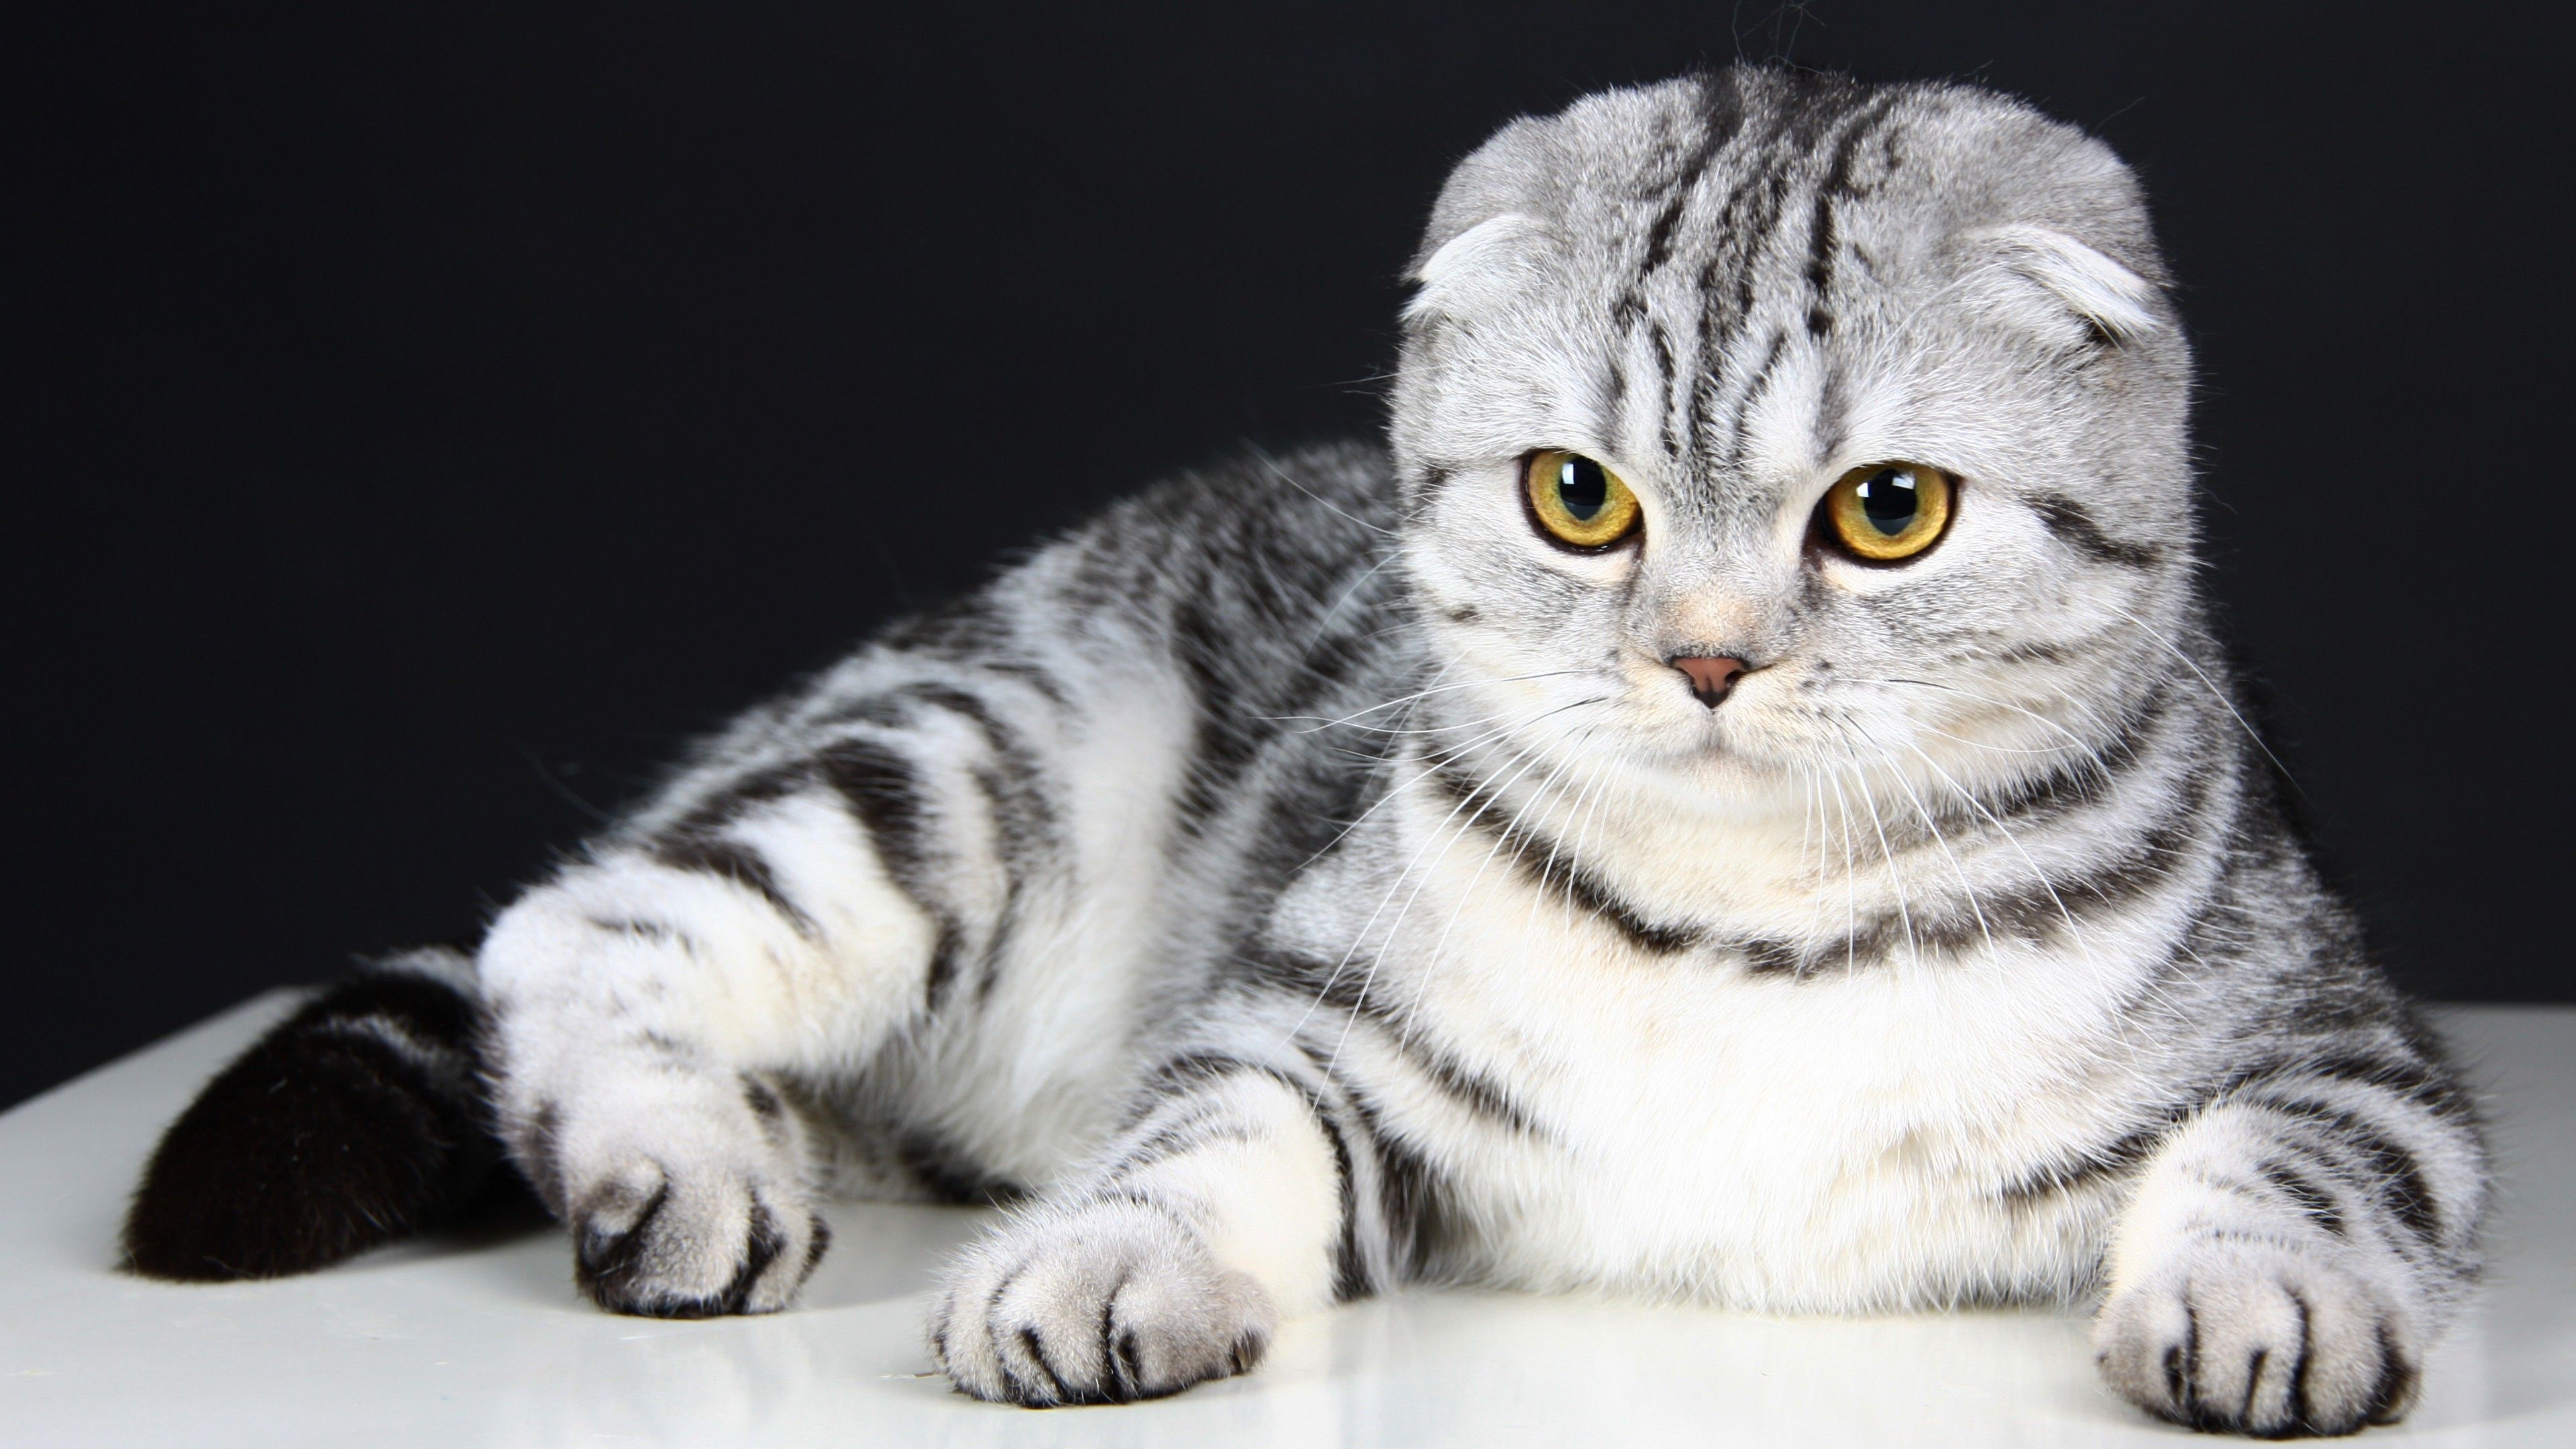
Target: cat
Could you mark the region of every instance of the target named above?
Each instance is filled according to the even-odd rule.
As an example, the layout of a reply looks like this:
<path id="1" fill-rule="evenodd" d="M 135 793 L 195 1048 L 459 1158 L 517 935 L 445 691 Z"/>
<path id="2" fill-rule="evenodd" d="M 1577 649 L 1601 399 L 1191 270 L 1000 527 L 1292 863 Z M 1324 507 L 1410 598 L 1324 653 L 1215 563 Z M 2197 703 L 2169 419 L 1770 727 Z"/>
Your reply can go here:
<path id="1" fill-rule="evenodd" d="M 1504 128 L 1447 179 L 1414 262 L 1387 441 L 1243 458 L 1142 492 L 733 725 L 620 825 L 498 914 L 477 953 L 415 952 L 319 997 L 217 1080 L 163 1140 L 127 1221 L 131 1266 L 182 1279 L 300 1271 L 465 1209 L 507 1158 L 572 1234 L 579 1287 L 611 1311 L 681 1317 L 783 1309 L 825 1249 L 824 1193 L 1018 1204 L 947 1270 L 926 1330 L 931 1358 L 965 1394 L 1031 1406 L 1141 1400 L 1253 1368 L 1281 1319 L 1414 1282 L 1613 1292 L 1797 1313 L 2048 1300 L 2094 1304 L 2099 1371 L 2130 1402 L 2186 1426 L 2266 1435 L 2343 1434 L 2407 1410 L 2427 1351 L 2475 1277 L 2487 1179 L 2476 1109 L 2311 862 L 2211 633 L 2199 577 L 2186 416 L 2192 366 L 2137 181 L 2100 142 L 1989 90 L 1742 66 L 1595 96 Z"/>

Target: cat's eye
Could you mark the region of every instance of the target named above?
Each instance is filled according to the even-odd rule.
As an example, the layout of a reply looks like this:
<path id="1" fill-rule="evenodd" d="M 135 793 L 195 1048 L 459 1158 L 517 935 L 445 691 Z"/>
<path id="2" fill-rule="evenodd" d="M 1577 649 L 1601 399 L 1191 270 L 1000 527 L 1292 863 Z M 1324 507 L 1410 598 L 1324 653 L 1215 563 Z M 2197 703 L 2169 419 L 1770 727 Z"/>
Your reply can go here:
<path id="1" fill-rule="evenodd" d="M 1543 450 L 1531 455 L 1525 467 L 1525 494 L 1534 520 L 1547 535 L 1566 545 L 1581 549 L 1601 549 L 1622 541 L 1636 530 L 1642 513 L 1635 495 L 1617 475 L 1587 456 L 1560 450 Z"/>
<path id="2" fill-rule="evenodd" d="M 1922 553 L 1940 539 L 1951 515 L 1955 485 L 1948 475 L 1930 467 L 1907 463 L 1880 463 L 1856 468 L 1843 475 L 1828 493 L 1819 511 L 1825 532 L 1847 552 L 1863 560 L 1880 563 L 1900 561 Z"/>

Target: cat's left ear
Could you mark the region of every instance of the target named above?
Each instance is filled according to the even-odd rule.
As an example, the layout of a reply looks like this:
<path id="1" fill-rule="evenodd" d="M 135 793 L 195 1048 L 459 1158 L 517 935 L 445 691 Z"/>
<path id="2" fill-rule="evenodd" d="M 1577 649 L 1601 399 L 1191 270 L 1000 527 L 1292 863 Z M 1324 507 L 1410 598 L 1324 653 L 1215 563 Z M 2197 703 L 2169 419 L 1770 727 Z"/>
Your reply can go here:
<path id="1" fill-rule="evenodd" d="M 2162 287 L 2121 262 L 2067 233 L 2044 226 L 2015 224 L 1979 230 L 1966 240 L 1983 258 L 1981 300 L 2032 331 L 2068 344 L 2084 342 L 2116 346 L 2142 340 L 2169 326 L 2159 308 Z"/>

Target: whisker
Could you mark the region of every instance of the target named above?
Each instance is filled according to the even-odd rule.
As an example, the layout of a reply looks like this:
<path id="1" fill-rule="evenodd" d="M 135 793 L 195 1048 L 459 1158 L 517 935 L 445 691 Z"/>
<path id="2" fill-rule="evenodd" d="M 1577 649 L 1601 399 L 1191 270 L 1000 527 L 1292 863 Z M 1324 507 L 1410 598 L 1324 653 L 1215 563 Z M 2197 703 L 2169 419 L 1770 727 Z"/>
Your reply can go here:
<path id="1" fill-rule="evenodd" d="M 1545 888 L 1545 880 L 1554 870 L 1565 843 L 1561 833 L 1551 832 L 1549 848 L 1540 871 L 1540 884 L 1532 890 L 1532 903 L 1523 927 L 1524 936 L 1534 931 L 1539 909 L 1551 898 Z M 1567 813 L 1569 819 L 1581 813 L 1595 790 L 1608 782 L 1610 773 L 1600 761 L 1587 767 L 1583 783 Z"/>
<path id="2" fill-rule="evenodd" d="M 1389 926 L 1382 948 L 1373 954 L 1355 998 L 1354 1007 L 1344 1023 L 1343 1029 L 1326 1064 L 1327 1071 L 1338 1065 L 1340 1055 L 1347 1043 L 1348 1037 L 1364 1007 L 1367 995 L 1374 985 L 1374 979 L 1404 921 L 1430 883 L 1430 873 L 1426 872 Z M 1501 800 L 1503 792 L 1512 784 L 1545 759 L 1545 754 L 1533 749 L 1517 752 L 1515 757 L 1526 759 L 1509 779 L 1492 787 L 1485 804 L 1479 806 L 1468 822 L 1471 826 Z M 1433 833 L 1434 840 L 1453 840 L 1447 828 L 1470 801 L 1461 800 Z M 1420 861 L 1423 851 L 1417 851 L 1413 861 L 1409 861 L 1388 893 L 1388 899 L 1411 877 L 1414 863 Z M 1363 925 L 1360 940 L 1365 941 L 1368 927 Z M 1377 915 L 1373 912 L 1370 924 L 1374 924 Z M 1442 853 L 1444 859 L 1447 847 L 1444 843 Z M 1384 911 L 1383 900 L 1378 911 Z M 1330 980 L 1324 990 L 1329 991 Z M 1359 943 L 1354 941 L 1354 952 Z"/>
<path id="3" fill-rule="evenodd" d="M 1399 533 L 1350 514 L 1296 480 L 1264 449 L 1254 444 L 1247 444 L 1248 451 L 1277 477 L 1334 513 L 1349 521 L 1391 538 L 1402 538 Z"/>
<path id="4" fill-rule="evenodd" d="M 1308 732 L 1348 724 L 1366 715 L 1430 696 L 1485 685 L 1515 683 L 1555 677 L 1589 674 L 1595 671 L 1576 669 L 1561 669 L 1493 679 L 1482 679 L 1429 688 L 1372 705 L 1338 718 L 1329 719 L 1310 715 L 1266 716 L 1247 716 L 1264 722 L 1283 723 L 1316 722 Z M 1454 665 L 1444 666 L 1441 673 L 1446 674 Z"/>
<path id="5" fill-rule="evenodd" d="M 1842 833 L 1847 903 L 1846 942 L 1846 970 L 1856 970 L 1857 926 L 1857 870 L 1853 850 L 1854 835 L 1848 800 L 1843 789 L 1840 769 L 1831 779 L 1843 828 Z"/>
<path id="6" fill-rule="evenodd" d="M 1903 792 L 1949 862 L 1976 919 L 1989 952 L 1995 951 L 1995 943 L 1989 923 L 1961 861 L 1944 836 L 1932 814 L 1906 781 L 1901 771 L 1889 768 L 1889 776 Z"/>
<path id="7" fill-rule="evenodd" d="M 1367 921 L 1363 923 L 1350 946 L 1318 989 L 1316 997 L 1309 1005 L 1306 1012 L 1291 1030 L 1291 1035 L 1302 1028 L 1315 1009 L 1321 1006 L 1342 974 L 1367 940 L 1369 933 L 1419 863 L 1432 846 L 1446 839 L 1446 829 L 1469 802 L 1460 800 L 1407 862 Z M 1336 843 L 1370 815 L 1397 795 L 1428 778 L 1439 765 L 1435 764 L 1424 769 L 1411 780 L 1397 786 L 1391 786 L 1355 821 L 1334 838 Z M 1510 728 L 1520 728 L 1537 721 L 1581 706 L 1606 702 L 1611 696 L 1604 695 L 1592 697 L 1543 710 L 1517 725 L 1501 730 L 1490 732 L 1487 737 L 1508 733 Z M 1378 962 L 1373 957 L 1368 973 L 1372 978 Z M 1514 751 L 1514 759 L 1526 755 L 1528 751 Z M 1368 987 L 1365 981 L 1360 991 L 1363 1000 Z"/>
<path id="8" fill-rule="evenodd" d="M 1958 695 L 1994 707 L 2013 711 L 2057 731 L 2068 739 L 2074 748 L 2092 757 L 2099 748 L 2096 743 L 2076 734 L 2061 723 L 2024 706 L 1957 686 L 1910 678 L 1863 679 L 1855 677 L 1850 682 L 1883 685 L 1900 685 L 1930 689 Z M 2074 705 L 2090 722 L 2098 727 L 2102 724 L 2085 706 Z"/>
<path id="9" fill-rule="evenodd" d="M 1907 745 L 1967 803 L 1988 821 L 2024 861 L 2057 910 L 2088 964 L 2095 964 L 2089 942 L 2049 877 L 2009 828 L 1969 791 L 1951 776 L 1927 753 L 1907 741 Z"/>
<path id="10" fill-rule="evenodd" d="M 1615 789 L 1615 778 L 1612 772 L 1604 770 L 1601 775 L 1601 787 L 1595 796 L 1568 856 L 1571 865 L 1567 873 L 1564 895 L 1564 909 L 1569 923 L 1579 922 L 1584 918 L 1576 898 L 1579 865 L 1590 848 L 1592 828 Z"/>
<path id="11" fill-rule="evenodd" d="M 1561 706 L 1533 714 L 1524 719 L 1498 727 L 1443 751 L 1436 751 L 1427 757 L 1431 763 L 1421 772 L 1398 786 L 1381 791 L 1371 804 L 1301 863 L 1300 869 L 1327 853 L 1403 790 L 1428 778 L 1439 767 L 1451 762 L 1465 750 L 1538 721 L 1571 706 Z M 1582 702 L 1598 703 L 1600 699 Z"/>
<path id="12" fill-rule="evenodd" d="M 2211 697 L 2221 705 L 2254 745 L 2259 749 L 2292 787 L 2304 794 L 2284 764 L 2263 740 L 2228 697 L 2188 654 L 2152 626 L 2117 604 L 2106 601 L 2104 605 L 2147 634 L 2191 671 Z"/>
<path id="13" fill-rule="evenodd" d="M 1521 843 L 1512 845 L 1515 866 L 1524 862 L 1529 838 L 1521 829 L 1523 811 L 1511 809 L 1501 793 L 1508 786 L 1496 788 L 1495 800 L 1506 805 L 1506 820 L 1493 845 L 1464 887 L 1460 888 L 1457 903 L 1428 954 L 1424 957 L 1420 981 L 1397 1034 L 1400 1040 L 1409 1039 L 1432 978 L 1444 960 L 1446 943 L 1482 879 L 1504 848 L 1519 833 Z M 1558 764 L 1534 791 L 1529 806 L 1534 810 L 1560 778 L 1582 758 L 1577 751 Z M 1581 744 L 1580 735 L 1570 744 Z"/>
<path id="14" fill-rule="evenodd" d="M 1860 773 L 1860 762 L 1855 754 L 1853 761 L 1855 776 L 1855 793 L 1859 794 L 1869 814 L 1882 851 L 1882 862 L 1896 895 L 1899 914 L 1907 939 L 1912 964 L 1919 970 L 1921 966 L 1919 945 L 1912 927 L 1908 898 L 1901 875 L 1893 859 L 1893 854 L 1864 775 Z"/>

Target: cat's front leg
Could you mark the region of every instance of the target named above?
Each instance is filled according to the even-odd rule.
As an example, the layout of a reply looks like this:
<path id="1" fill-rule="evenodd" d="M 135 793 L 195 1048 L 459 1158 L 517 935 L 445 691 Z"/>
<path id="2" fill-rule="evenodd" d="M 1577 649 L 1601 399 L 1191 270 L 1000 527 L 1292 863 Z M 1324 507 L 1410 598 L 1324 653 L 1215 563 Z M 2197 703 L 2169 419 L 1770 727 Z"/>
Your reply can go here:
<path id="1" fill-rule="evenodd" d="M 2272 1437 L 2345 1434 L 2402 1417 L 2417 1396 L 2422 1362 L 2446 1308 L 2472 1268 L 2483 1175 L 2475 1128 L 2457 1091 L 2417 1063 L 2346 1060 L 2257 1082 L 2178 1127 L 2152 1160 L 2117 1231 L 2109 1262 L 2110 1291 L 2093 1332 L 2100 1368 L 2113 1388 L 2153 1414 L 2194 1428 Z"/>
<path id="2" fill-rule="evenodd" d="M 822 1254 L 827 1232 L 815 1209 L 815 1162 L 802 1116 L 776 1086 L 777 1074 L 838 1069 L 926 1008 L 937 927 L 876 865 L 863 823 L 820 782 L 629 844 L 606 847 L 521 899 L 496 921 L 478 962 L 491 1020 L 486 1055 L 501 1134 L 527 1176 L 574 1237 L 577 1283 L 604 1308 L 674 1318 L 782 1309 Z"/>
<path id="3" fill-rule="evenodd" d="M 1269 1064 L 1202 1053 L 1164 1067 L 1146 1108 L 1098 1164 L 974 1245 L 953 1265 L 927 1328 L 933 1357 L 959 1389 L 977 1398 L 1041 1407 L 1151 1399 L 1254 1367 L 1280 1321 L 1376 1285 L 1384 1255 L 1369 1251 L 1370 1224 L 1354 1221 L 1354 1181 L 1373 1155 L 1367 1126 L 1309 1063 Z"/>

